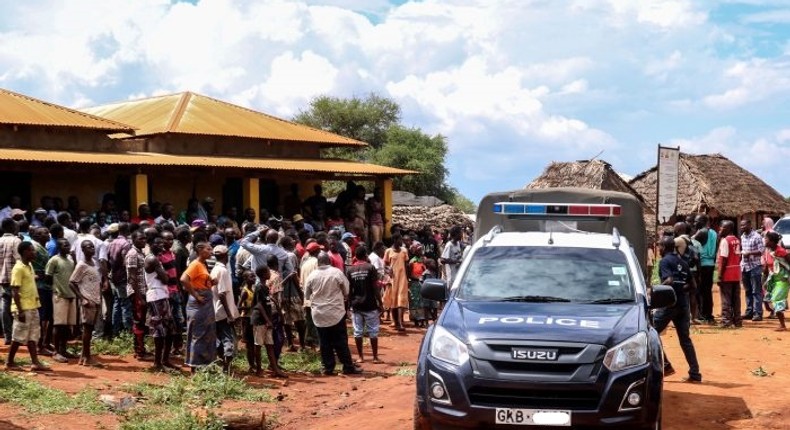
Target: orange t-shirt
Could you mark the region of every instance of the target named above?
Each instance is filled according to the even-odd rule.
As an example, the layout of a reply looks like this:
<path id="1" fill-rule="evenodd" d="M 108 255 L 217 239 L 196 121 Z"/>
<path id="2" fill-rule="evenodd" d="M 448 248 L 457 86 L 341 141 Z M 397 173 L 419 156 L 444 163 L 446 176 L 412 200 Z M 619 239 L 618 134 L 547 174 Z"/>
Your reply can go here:
<path id="1" fill-rule="evenodd" d="M 187 268 L 184 273 L 189 276 L 190 282 L 195 289 L 210 289 L 212 286 L 210 275 L 205 264 L 200 261 L 201 260 L 196 259 Z"/>

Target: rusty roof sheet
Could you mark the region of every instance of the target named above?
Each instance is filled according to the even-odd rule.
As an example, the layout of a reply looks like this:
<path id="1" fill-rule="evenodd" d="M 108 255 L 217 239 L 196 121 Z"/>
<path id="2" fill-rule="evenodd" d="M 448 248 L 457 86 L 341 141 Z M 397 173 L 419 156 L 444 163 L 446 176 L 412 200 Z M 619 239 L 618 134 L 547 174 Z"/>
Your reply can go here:
<path id="1" fill-rule="evenodd" d="M 291 159 L 196 156 L 175 155 L 147 152 L 102 153 L 96 152 L 56 151 L 0 148 L 0 160 L 51 163 L 99 164 L 112 165 L 206 167 L 305 172 L 368 176 L 400 176 L 419 173 L 418 172 L 377 165 L 344 160 L 322 159 Z"/>
<path id="2" fill-rule="evenodd" d="M 135 128 L 126 124 L 99 117 L 40 100 L 4 89 L 0 88 L 0 124 L 51 127 L 75 128 L 114 132 L 123 132 L 132 133 Z"/>
<path id="3" fill-rule="evenodd" d="M 147 136 L 170 133 L 235 137 L 312 143 L 327 146 L 366 146 L 366 143 L 325 131 L 294 123 L 269 115 L 209 97 L 189 92 L 115 103 L 84 109 L 88 113 L 134 125 L 137 129 L 135 136 Z"/>

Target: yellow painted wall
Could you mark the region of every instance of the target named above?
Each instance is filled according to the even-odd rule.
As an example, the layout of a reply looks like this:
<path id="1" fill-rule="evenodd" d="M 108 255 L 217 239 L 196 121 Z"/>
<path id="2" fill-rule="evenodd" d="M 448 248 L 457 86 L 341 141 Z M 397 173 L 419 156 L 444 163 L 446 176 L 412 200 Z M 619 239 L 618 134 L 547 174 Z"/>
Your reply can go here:
<path id="1" fill-rule="evenodd" d="M 152 190 L 150 200 L 162 203 L 167 202 L 173 204 L 177 211 L 185 210 L 188 202 L 192 196 L 193 186 L 195 190 L 195 197 L 201 201 L 208 196 L 215 199 L 215 212 L 219 214 L 222 209 L 222 189 L 227 177 L 226 175 L 214 173 L 201 174 L 179 173 L 159 173 L 149 174 L 148 180 Z"/>

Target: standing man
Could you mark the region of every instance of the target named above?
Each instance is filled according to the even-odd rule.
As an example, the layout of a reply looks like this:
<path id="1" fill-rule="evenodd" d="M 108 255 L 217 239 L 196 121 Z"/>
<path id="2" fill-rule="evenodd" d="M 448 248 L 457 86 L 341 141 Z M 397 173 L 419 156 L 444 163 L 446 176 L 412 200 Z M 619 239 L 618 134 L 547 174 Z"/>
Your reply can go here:
<path id="1" fill-rule="evenodd" d="M 145 298 L 148 309 L 146 323 L 154 340 L 155 348 L 153 369 L 161 371 L 165 368 L 177 368 L 169 362 L 169 354 L 171 349 L 174 324 L 169 299 L 168 281 L 169 277 L 160 261 L 163 250 L 163 241 L 161 237 L 155 237 L 149 243 L 150 254 L 145 257 L 145 275 L 147 288 Z"/>
<path id="2" fill-rule="evenodd" d="M 734 233 L 735 227 L 732 221 L 726 220 L 721 223 L 721 233 L 722 239 L 719 246 L 718 257 L 718 269 L 720 276 L 719 286 L 722 310 L 721 315 L 721 326 L 725 328 L 734 326 L 737 327 L 742 327 L 740 282 L 741 280 L 741 256 L 739 252 L 740 246 L 740 242 Z"/>
<path id="3" fill-rule="evenodd" d="M 121 222 L 123 223 L 113 223 L 108 228 L 108 233 L 113 240 L 108 246 L 108 262 L 113 299 L 112 314 L 113 336 L 118 336 L 122 331 L 127 332 L 131 331 L 132 326 L 131 303 L 127 292 L 128 280 L 126 264 L 126 255 L 131 247 L 131 243 L 128 239 L 129 231 L 129 223 Z"/>
<path id="4" fill-rule="evenodd" d="M 163 243 L 163 249 L 158 258 L 168 277 L 167 284 L 170 308 L 173 321 L 172 336 L 172 341 L 168 349 L 172 348 L 172 355 L 183 355 L 183 339 L 182 334 L 185 323 L 185 319 L 182 307 L 182 294 L 179 283 L 179 273 L 176 264 L 176 257 L 172 250 L 174 239 L 173 233 L 164 230 L 161 235 Z M 171 354 L 171 351 L 167 350 L 168 358 Z"/>
<path id="5" fill-rule="evenodd" d="M 63 364 L 70 358 L 77 358 L 67 352 L 66 346 L 72 329 L 77 323 L 77 293 L 70 283 L 70 279 L 75 268 L 75 264 L 71 256 L 71 250 L 69 242 L 62 237 L 58 242 L 58 254 L 51 258 L 48 262 L 45 269 L 45 279 L 47 284 L 51 286 L 53 297 L 53 309 L 54 341 L 55 353 L 52 359 Z"/>
<path id="6" fill-rule="evenodd" d="M 239 242 L 237 239 L 238 233 L 236 228 L 226 228 L 224 231 L 224 235 L 225 243 L 229 251 L 228 254 L 229 258 L 227 268 L 230 272 L 233 288 L 233 293 L 236 298 L 240 295 L 241 287 L 241 280 L 237 275 L 235 270 L 236 264 L 236 256 L 240 248 Z"/>
<path id="7" fill-rule="evenodd" d="M 363 349 L 363 334 L 366 329 L 371 344 L 373 359 L 373 363 L 381 363 L 378 356 L 378 335 L 380 327 L 380 315 L 383 308 L 382 300 L 378 286 L 378 271 L 368 260 L 368 253 L 365 246 L 359 245 L 355 252 L 355 263 L 346 270 L 350 283 L 349 303 L 353 314 L 353 328 L 354 338 L 359 359 L 359 363 L 364 362 Z"/>
<path id="8" fill-rule="evenodd" d="M 163 225 L 168 224 L 175 228 L 176 226 L 176 222 L 173 218 L 174 214 L 174 209 L 172 204 L 166 202 L 162 206 L 161 213 L 158 217 L 153 220 L 156 225 L 165 226 Z"/>
<path id="9" fill-rule="evenodd" d="M 37 345 L 40 335 L 40 325 L 38 308 L 40 304 L 35 282 L 35 275 L 31 264 L 35 257 L 35 251 L 31 242 L 21 242 L 18 246 L 17 253 L 21 257 L 16 262 L 11 272 L 10 285 L 12 300 L 11 311 L 13 315 L 12 340 L 5 366 L 6 370 L 17 370 L 21 368 L 14 361 L 15 356 L 21 344 L 27 346 L 32 362 L 31 371 L 46 371 L 51 370 L 38 360 Z M 10 219 L 5 219 L 3 224 L 7 221 L 14 221 Z"/>
<path id="10" fill-rule="evenodd" d="M 761 258 L 765 249 L 763 239 L 760 234 L 753 230 L 751 220 L 745 219 L 740 222 L 741 236 L 741 265 L 742 279 L 745 291 L 746 299 L 746 308 L 743 318 L 745 319 L 750 318 L 754 321 L 762 321 L 763 317 L 762 265 Z"/>
<path id="11" fill-rule="evenodd" d="M 717 235 L 715 231 L 709 227 L 709 219 L 707 215 L 702 214 L 695 217 L 695 225 L 697 232 L 694 237 L 702 246 L 700 253 L 700 262 L 699 275 L 700 277 L 699 290 L 697 295 L 699 299 L 699 315 L 701 321 L 707 324 L 715 324 L 715 320 L 713 316 L 713 301 L 712 296 L 713 276 L 716 262 L 717 246 Z"/>
<path id="12" fill-rule="evenodd" d="M 103 366 L 91 356 L 91 335 L 101 312 L 101 275 L 94 258 L 96 250 L 92 241 L 86 239 L 80 241 L 82 260 L 77 262 L 69 282 L 80 298 L 80 314 L 82 326 L 82 353 L 79 361 L 79 365 L 101 367 Z"/>
<path id="13" fill-rule="evenodd" d="M 41 335 L 38 347 L 39 354 L 51 356 L 54 352 L 51 344 L 52 340 L 53 302 L 53 294 L 51 284 L 45 283 L 45 272 L 46 266 L 49 260 L 49 255 L 46 249 L 46 244 L 50 238 L 47 227 L 38 227 L 31 230 L 31 237 L 37 257 L 33 260 L 32 264 L 36 278 L 36 284 L 41 305 L 39 309 L 39 314 L 41 326 Z"/>
<path id="14" fill-rule="evenodd" d="M 313 322 L 317 328 L 324 375 L 330 376 L 335 375 L 335 353 L 342 364 L 344 374 L 359 374 L 363 371 L 353 363 L 348 345 L 348 336 L 345 324 L 346 309 L 345 302 L 349 292 L 349 282 L 344 273 L 338 269 L 332 266 L 328 254 L 321 252 L 317 259 L 318 267 L 310 274 L 305 283 L 305 291 L 306 303 L 310 304 Z"/>
<path id="15" fill-rule="evenodd" d="M 4 218 L 0 224 L 3 234 L 0 238 L 0 285 L 3 289 L 2 296 L 2 322 L 6 346 L 12 344 L 12 319 L 11 312 L 13 300 L 11 286 L 10 286 L 12 271 L 20 257 L 18 250 L 21 240 L 16 234 L 17 229 L 16 222 L 10 218 Z"/>
<path id="16" fill-rule="evenodd" d="M 132 310 L 132 314 L 134 341 L 135 358 L 142 360 L 150 359 L 150 354 L 145 351 L 144 337 L 146 332 L 146 294 L 147 288 L 145 274 L 145 260 L 143 250 L 146 244 L 146 239 L 144 233 L 137 229 L 131 236 L 132 245 L 126 256 L 127 282 L 127 293 L 130 299 Z"/>
<path id="17" fill-rule="evenodd" d="M 288 260 L 287 252 L 276 244 L 280 238 L 278 231 L 273 228 L 265 232 L 265 244 L 256 243 L 260 238 L 260 236 L 264 230 L 254 231 L 243 238 L 240 242 L 240 246 L 250 252 L 251 256 L 251 270 L 256 271 L 258 267 L 267 266 L 267 262 L 269 255 L 273 255 L 278 259 L 280 272 L 284 276 L 290 274 L 294 269 Z"/>
<path id="18" fill-rule="evenodd" d="M 463 254 L 462 231 L 461 227 L 456 225 L 451 228 L 449 234 L 449 240 L 445 245 L 440 258 L 440 261 L 444 267 L 445 277 L 448 287 L 452 286 L 454 280 L 463 258 Z"/>
<path id="19" fill-rule="evenodd" d="M 236 307 L 233 292 L 232 281 L 230 271 L 227 266 L 229 258 L 229 249 L 223 245 L 219 245 L 212 250 L 217 261 L 212 270 L 210 275 L 213 282 L 212 290 L 218 348 L 218 353 L 222 358 L 224 371 L 228 372 L 235 353 L 235 336 L 233 322 L 238 316 L 238 311 Z"/>
<path id="20" fill-rule="evenodd" d="M 690 323 L 689 294 L 693 293 L 695 288 L 694 281 L 687 263 L 675 253 L 675 242 L 673 238 L 663 237 L 660 243 L 660 249 L 662 257 L 659 267 L 659 273 L 662 284 L 672 286 L 678 299 L 673 307 L 659 309 L 654 312 L 654 323 L 656 330 L 660 333 L 666 329 L 670 321 L 674 324 L 679 340 L 680 345 L 689 366 L 689 376 L 683 379 L 683 382 L 699 383 L 702 379 L 694 346 L 690 336 Z M 673 375 L 675 371 L 665 353 L 664 376 Z"/>

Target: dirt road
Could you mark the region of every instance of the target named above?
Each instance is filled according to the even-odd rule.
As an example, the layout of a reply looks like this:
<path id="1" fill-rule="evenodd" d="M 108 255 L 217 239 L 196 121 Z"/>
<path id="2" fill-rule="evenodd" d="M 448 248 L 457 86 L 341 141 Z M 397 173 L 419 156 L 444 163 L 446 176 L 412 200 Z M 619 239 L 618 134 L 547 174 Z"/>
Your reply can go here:
<path id="1" fill-rule="evenodd" d="M 679 373 L 667 379 L 665 386 L 664 425 L 666 430 L 775 429 L 790 429 L 790 358 L 788 352 L 790 333 L 775 333 L 776 320 L 767 320 L 757 323 L 746 321 L 743 328 L 735 330 L 701 326 L 692 329 L 705 383 L 697 385 L 680 383 L 685 365 L 674 331 L 671 327 L 664 335 L 666 350 Z M 269 385 L 271 393 L 281 400 L 271 403 L 252 404 L 239 402 L 225 404 L 229 409 L 263 408 L 275 428 L 287 430 L 320 429 L 351 429 L 364 425 L 371 429 L 411 429 L 414 386 L 413 372 L 419 343 L 424 330 L 410 328 L 404 336 L 385 329 L 381 342 L 381 354 L 384 364 L 363 363 L 365 374 L 361 376 L 341 376 L 329 377 L 295 373 L 286 384 L 278 380 L 252 377 L 248 381 L 255 386 Z M 135 362 L 131 357 L 101 357 L 110 367 L 106 369 L 88 369 L 72 365 L 55 365 L 53 373 L 34 375 L 35 380 L 73 394 L 88 386 L 103 392 L 112 392 L 124 383 L 146 381 L 161 383 L 169 376 L 146 373 L 143 364 Z M 65 415 L 32 415 L 9 403 L 1 403 L 0 408 L 0 429 L 29 428 L 52 429 L 117 428 L 120 418 L 110 413 L 95 415 L 72 413 Z M 0 353 L 4 356 L 8 348 L 0 348 Z"/>

